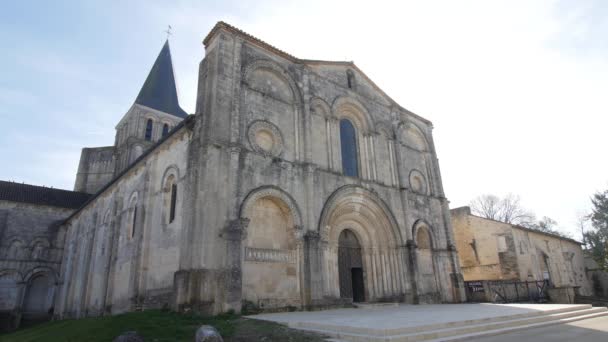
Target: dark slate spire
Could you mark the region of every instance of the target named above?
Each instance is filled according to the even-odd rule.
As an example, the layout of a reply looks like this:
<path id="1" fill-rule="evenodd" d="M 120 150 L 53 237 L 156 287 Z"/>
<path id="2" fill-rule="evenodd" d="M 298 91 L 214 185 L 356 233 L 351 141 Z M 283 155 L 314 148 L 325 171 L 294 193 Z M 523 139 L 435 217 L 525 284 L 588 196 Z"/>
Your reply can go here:
<path id="1" fill-rule="evenodd" d="M 185 118 L 188 114 L 179 106 L 170 50 L 168 39 L 160 52 L 148 76 L 137 97 L 135 103 L 149 107 L 179 117 Z"/>

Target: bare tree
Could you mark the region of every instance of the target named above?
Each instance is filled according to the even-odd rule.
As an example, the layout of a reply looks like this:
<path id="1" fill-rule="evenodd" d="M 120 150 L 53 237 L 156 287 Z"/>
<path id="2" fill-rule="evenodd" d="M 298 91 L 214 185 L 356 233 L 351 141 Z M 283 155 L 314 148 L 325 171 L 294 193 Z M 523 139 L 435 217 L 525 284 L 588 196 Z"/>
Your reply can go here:
<path id="1" fill-rule="evenodd" d="M 471 210 L 476 215 L 490 219 L 512 224 L 519 225 L 526 227 L 533 227 L 536 223 L 536 219 L 534 214 L 521 206 L 519 196 L 509 194 L 502 199 L 497 196 L 490 194 L 486 194 L 478 197 L 470 203 Z"/>

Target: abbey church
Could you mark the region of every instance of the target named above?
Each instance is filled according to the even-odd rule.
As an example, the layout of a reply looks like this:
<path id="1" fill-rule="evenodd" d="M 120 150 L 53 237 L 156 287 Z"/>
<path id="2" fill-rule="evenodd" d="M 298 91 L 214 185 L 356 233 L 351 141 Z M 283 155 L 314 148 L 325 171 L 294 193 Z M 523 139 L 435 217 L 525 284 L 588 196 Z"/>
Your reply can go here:
<path id="1" fill-rule="evenodd" d="M 187 115 L 179 106 L 168 41 L 163 47 L 133 105 L 116 126 L 115 145 L 83 149 L 73 192 L 37 187 L 25 188 L 11 182 L 0 183 L 0 312 L 53 315 L 58 318 L 77 318 L 152 308 L 188 309 L 210 314 L 251 307 L 261 310 L 328 308 L 358 302 L 448 303 L 464 301 L 463 282 L 432 136 L 432 123 L 395 103 L 353 63 L 299 59 L 225 23 L 219 21 L 204 40 L 205 54 L 198 71 L 198 88 L 195 114 Z M 25 217 L 38 217 L 27 232 L 14 228 Z M 35 259 L 31 253 L 38 242 L 40 247 Z"/>

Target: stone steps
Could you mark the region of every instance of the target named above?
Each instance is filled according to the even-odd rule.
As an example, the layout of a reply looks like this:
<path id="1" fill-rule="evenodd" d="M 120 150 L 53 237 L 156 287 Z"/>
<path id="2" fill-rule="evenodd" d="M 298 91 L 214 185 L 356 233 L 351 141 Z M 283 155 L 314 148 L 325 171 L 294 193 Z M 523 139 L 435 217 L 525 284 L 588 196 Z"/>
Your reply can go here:
<path id="1" fill-rule="evenodd" d="M 371 329 L 341 326 L 339 327 L 315 323 L 301 322 L 288 325 L 293 328 L 314 331 L 332 337 L 332 341 L 372 342 L 379 341 L 434 341 L 459 341 L 481 336 L 501 334 L 513 331 L 562 323 L 608 315 L 608 309 L 604 307 L 595 308 L 588 305 L 578 305 L 573 307 L 537 312 L 481 319 L 469 320 L 396 329 Z"/>

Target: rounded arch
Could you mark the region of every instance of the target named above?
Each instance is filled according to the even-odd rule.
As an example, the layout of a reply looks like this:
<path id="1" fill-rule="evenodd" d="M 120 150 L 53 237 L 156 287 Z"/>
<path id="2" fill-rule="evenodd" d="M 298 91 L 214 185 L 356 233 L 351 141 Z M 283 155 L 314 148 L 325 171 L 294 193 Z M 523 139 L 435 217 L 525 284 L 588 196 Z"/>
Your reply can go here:
<path id="1" fill-rule="evenodd" d="M 108 208 L 105 213 L 102 220 L 102 225 L 109 225 L 111 220 L 112 214 L 111 215 L 111 210 L 112 209 Z"/>
<path id="2" fill-rule="evenodd" d="M 281 200 L 290 210 L 293 216 L 295 226 L 302 227 L 302 218 L 300 210 L 295 200 L 288 193 L 276 186 L 269 185 L 259 187 L 250 191 L 243 201 L 239 211 L 239 217 L 244 218 L 247 214 L 249 208 L 259 199 L 267 197 L 273 197 Z"/>
<path id="3" fill-rule="evenodd" d="M 352 121 L 356 126 L 358 128 L 364 132 L 368 133 L 375 130 L 375 125 L 368 111 L 365 106 L 355 99 L 349 97 L 343 96 L 335 99 L 332 105 L 332 112 L 335 117 L 339 119 L 346 118 Z"/>
<path id="4" fill-rule="evenodd" d="M 375 244 L 380 242 L 378 238 L 385 238 L 388 243 L 396 245 L 401 244 L 402 238 L 398 224 L 391 211 L 384 201 L 371 191 L 356 185 L 346 185 L 333 192 L 326 201 L 320 216 L 319 225 L 319 232 L 322 240 L 327 241 L 337 237 L 341 230 L 345 228 L 332 232 L 332 224 L 340 223 L 340 226 L 346 227 L 350 224 L 354 227 L 353 231 L 362 244 Z M 356 227 L 375 227 L 383 233 L 379 236 L 374 238 L 369 230 Z"/>
<path id="5" fill-rule="evenodd" d="M 167 181 L 172 174 L 175 178 L 175 182 L 179 181 L 180 176 L 179 167 L 175 164 L 170 164 L 165 170 L 162 177 L 161 185 L 161 189 L 163 189 L 166 187 Z"/>
<path id="6" fill-rule="evenodd" d="M 436 244 L 434 235 L 430 225 L 424 220 L 422 219 L 418 219 L 414 224 L 412 230 L 412 236 L 414 237 L 416 245 L 418 246 L 418 236 L 419 232 L 424 232 L 428 233 L 428 237 L 430 241 L 429 242 L 428 240 L 430 249 L 434 249 L 436 248 Z"/>
<path id="7" fill-rule="evenodd" d="M 32 248 L 37 245 L 42 245 L 46 248 L 48 248 L 50 247 L 50 243 L 48 239 L 45 237 L 35 237 L 30 244 L 30 248 Z"/>
<path id="8" fill-rule="evenodd" d="M 45 275 L 49 277 L 52 282 L 55 283 L 59 277 L 59 275 L 55 270 L 50 267 L 46 266 L 38 266 L 31 269 L 26 272 L 23 278 L 24 282 L 28 283 L 34 278 L 41 275 Z"/>
<path id="9" fill-rule="evenodd" d="M 138 191 L 136 190 L 132 192 L 129 198 L 129 201 L 125 203 L 127 205 L 126 209 L 128 209 L 132 207 L 137 204 L 138 200 Z"/>
<path id="10" fill-rule="evenodd" d="M 18 237 L 13 237 L 13 238 L 9 240 L 8 247 L 6 251 L 6 258 L 18 258 L 23 257 L 24 253 L 26 253 L 27 246 L 25 242 L 21 239 Z"/>
<path id="11" fill-rule="evenodd" d="M 43 237 L 38 237 L 34 239 L 30 245 L 31 253 L 31 259 L 46 259 L 47 257 L 50 246 L 49 240 Z"/>
<path id="12" fill-rule="evenodd" d="M 411 148 L 424 152 L 430 151 L 430 145 L 425 135 L 421 129 L 415 124 L 411 122 L 406 123 L 402 123 L 399 127 L 400 141 L 404 144 Z"/>
<path id="13" fill-rule="evenodd" d="M 4 278 L 4 277 L 13 279 L 17 282 L 23 282 L 24 278 L 22 274 L 19 270 L 10 268 L 12 269 L 0 269 L 0 278 Z"/>
<path id="14" fill-rule="evenodd" d="M 302 96 L 300 92 L 299 88 L 296 83 L 290 75 L 285 69 L 275 62 L 268 60 L 264 59 L 260 59 L 252 62 L 244 68 L 242 77 L 246 82 L 250 83 L 252 79 L 253 73 L 257 70 L 265 70 L 273 74 L 281 79 L 288 84 L 295 104 L 302 104 Z"/>
<path id="15" fill-rule="evenodd" d="M 312 113 L 316 114 L 321 116 L 328 117 L 332 116 L 332 112 L 330 107 L 327 102 L 322 99 L 318 97 L 313 97 L 310 102 L 310 108 Z"/>

